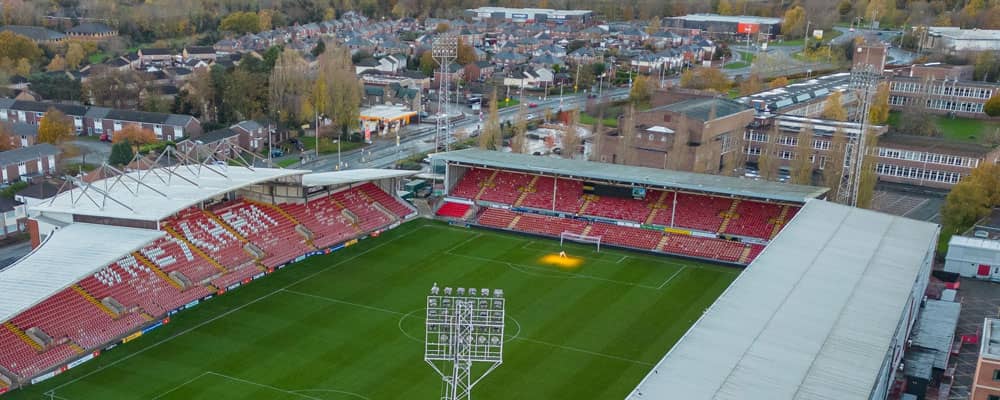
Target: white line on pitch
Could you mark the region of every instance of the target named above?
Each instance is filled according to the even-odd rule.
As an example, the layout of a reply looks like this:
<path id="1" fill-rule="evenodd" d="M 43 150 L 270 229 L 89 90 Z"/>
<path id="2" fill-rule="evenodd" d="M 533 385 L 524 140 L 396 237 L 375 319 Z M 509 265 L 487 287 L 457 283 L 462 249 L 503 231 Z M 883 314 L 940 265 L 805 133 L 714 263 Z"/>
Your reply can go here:
<path id="1" fill-rule="evenodd" d="M 620 264 L 621 263 L 629 257 L 627 255 L 623 255 L 616 263 L 616 264 Z"/>
<path id="2" fill-rule="evenodd" d="M 584 274 L 571 272 L 558 272 L 559 275 L 545 275 L 555 278 L 576 278 L 589 279 L 617 284 L 654 290 L 659 288 L 649 285 L 645 285 L 632 282 L 621 281 Z M 450 252 L 445 254 L 479 260 L 486 262 L 491 262 L 509 266 L 515 269 L 522 268 L 551 272 L 555 272 L 554 270 L 537 266 L 521 264 L 506 262 L 488 258 Z"/>
<path id="3" fill-rule="evenodd" d="M 291 391 L 283 389 L 273 386 L 259 383 L 235 377 L 224 374 L 211 371 L 205 373 L 217 376 L 235 381 L 270 389 L 273 390 L 309 399 L 318 400 L 322 400 L 322 399 L 304 394 Z"/>
<path id="4" fill-rule="evenodd" d="M 622 357 L 587 350 L 574 347 L 557 344 L 524 337 L 518 337 L 514 339 L 549 346 L 565 350 L 577 352 L 626 362 L 648 366 L 653 366 L 653 363 L 630 359 Z"/>
<path id="5" fill-rule="evenodd" d="M 398 315 L 405 315 L 406 313 L 399 312 L 379 307 L 356 303 L 352 302 L 328 297 L 286 289 L 282 289 L 281 291 L 307 297 L 314 298 L 330 302 L 353 306 Z"/>
<path id="6" fill-rule="evenodd" d="M 151 400 L 156 400 L 161 398 L 189 384 L 199 379 L 210 372 L 204 372 L 188 380 L 157 396 L 152 398 Z"/>
<path id="7" fill-rule="evenodd" d="M 158 346 L 225 317 L 278 293 L 282 290 L 289 288 L 334 268 L 393 242 L 416 232 L 429 225 L 424 225 L 413 230 L 374 246 L 371 248 L 335 263 L 325 267 L 321 267 L 317 271 L 303 277 L 283 287 L 270 292 L 248 302 L 224 312 L 210 319 L 206 320 L 191 327 L 150 345 L 112 362 L 104 365 L 88 373 L 60 385 L 52 389 L 53 393 L 59 389 L 72 384 L 132 358 Z"/>
<path id="8" fill-rule="evenodd" d="M 686 269 L 686 266 L 683 266 L 679 269 L 673 274 L 658 286 L 657 289 L 661 289 L 667 284 L 671 281 L 684 270 Z"/>

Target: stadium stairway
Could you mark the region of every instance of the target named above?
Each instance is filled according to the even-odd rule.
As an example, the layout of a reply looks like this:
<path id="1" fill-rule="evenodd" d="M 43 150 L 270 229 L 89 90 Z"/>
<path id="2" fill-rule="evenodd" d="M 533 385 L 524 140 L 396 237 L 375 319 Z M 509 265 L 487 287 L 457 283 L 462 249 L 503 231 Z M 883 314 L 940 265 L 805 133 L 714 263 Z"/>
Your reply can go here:
<path id="1" fill-rule="evenodd" d="M 251 242 L 227 222 L 218 215 L 206 209 L 202 211 L 205 216 L 214 221 L 220 226 L 231 234 L 239 241 L 244 245 L 245 245 Z"/>
<path id="2" fill-rule="evenodd" d="M 227 268 L 217 261 L 203 250 L 190 241 L 183 235 L 178 232 L 170 226 L 164 224 L 163 229 L 169 234 L 188 245 L 194 253 L 201 257 L 222 273 L 227 272 Z M 163 272 L 151 262 L 151 261 L 140 254 L 144 260 L 148 262 L 147 267 L 155 268 L 154 271 L 159 271 L 158 275 Z M 166 279 L 172 281 L 168 276 Z M 166 277 L 166 274 L 162 275 Z"/>
<path id="3" fill-rule="evenodd" d="M 592 203 L 598 201 L 598 197 L 595 195 L 585 195 L 584 197 L 585 201 L 575 213 L 579 215 L 583 215 L 591 204 Z"/>
<path id="4" fill-rule="evenodd" d="M 739 258 L 739 262 L 743 264 L 748 264 L 751 253 L 752 248 L 750 246 L 746 246 L 743 250 Z"/>
<path id="5" fill-rule="evenodd" d="M 644 221 L 644 224 L 651 225 L 656 218 L 659 211 L 662 207 L 662 203 L 669 193 L 663 190 L 656 202 L 650 205 L 651 209 L 650 213 Z"/>
<path id="6" fill-rule="evenodd" d="M 768 239 L 772 239 L 778 234 L 785 223 L 790 210 L 791 206 L 786 205 L 782 207 L 782 211 L 773 223 L 774 226 L 770 235 Z"/>
<path id="7" fill-rule="evenodd" d="M 516 215 L 506 227 L 506 229 L 513 229 L 517 225 L 520 220 L 522 216 L 519 214 L 520 215 Z"/>
<path id="8" fill-rule="evenodd" d="M 520 207 L 521 205 L 528 196 L 536 191 L 536 184 L 540 177 L 538 175 L 534 175 L 528 184 L 520 189 L 521 193 L 516 201 L 515 200 L 514 206 Z"/>
<path id="9" fill-rule="evenodd" d="M 73 351 L 78 354 L 82 354 L 86 351 L 84 348 L 77 344 L 71 341 L 71 342 L 67 343 L 67 346 Z"/>
<path id="10" fill-rule="evenodd" d="M 486 193 L 487 189 L 493 186 L 495 178 L 499 172 L 498 170 L 493 170 L 491 174 L 487 179 L 483 181 L 481 187 L 479 191 L 473 200 L 479 201 L 482 196 Z"/>
<path id="11" fill-rule="evenodd" d="M 670 239 L 670 235 L 668 234 L 664 234 L 659 241 L 655 247 L 656 252 L 657 251 L 664 252 L 665 247 Z"/>
<path id="12" fill-rule="evenodd" d="M 139 263 L 147 268 L 163 280 L 180 291 L 184 289 L 181 284 L 177 282 L 169 276 L 144 255 L 141 252 L 137 251 L 132 253 L 132 255 Z M 169 233 L 169 228 L 165 228 Z M 197 249 L 197 247 L 192 247 L 193 249 Z M 200 250 L 195 250 L 196 252 L 200 252 Z M 176 232 L 171 233 L 175 234 Z"/>
<path id="13" fill-rule="evenodd" d="M 4 325 L 8 331 L 12 333 L 22 341 L 34 349 L 38 352 L 40 352 L 44 350 L 43 346 L 35 341 L 29 337 L 27 335 L 23 330 L 18 327 L 11 321 L 4 322 Z"/>
<path id="14" fill-rule="evenodd" d="M 291 214 L 282 208 L 276 205 L 268 203 L 256 201 L 257 200 L 244 199 L 244 201 L 262 208 L 266 208 L 271 210 L 288 220 L 296 227 L 301 227 L 307 231 L 312 232 L 306 226 Z M 313 249 L 317 248 L 310 238 L 297 228 L 295 228 L 296 232 L 300 234 L 305 239 L 307 244 Z"/>
<path id="15" fill-rule="evenodd" d="M 736 214 L 736 210 L 741 201 L 741 200 L 735 198 L 729 208 L 719 216 L 723 218 L 723 220 L 717 232 L 718 233 L 724 232 L 733 218 L 739 216 Z"/>
<path id="16" fill-rule="evenodd" d="M 109 308 L 100 301 L 95 298 L 83 288 L 77 284 L 71 287 L 73 290 L 89 302 L 115 320 L 120 315 Z"/>

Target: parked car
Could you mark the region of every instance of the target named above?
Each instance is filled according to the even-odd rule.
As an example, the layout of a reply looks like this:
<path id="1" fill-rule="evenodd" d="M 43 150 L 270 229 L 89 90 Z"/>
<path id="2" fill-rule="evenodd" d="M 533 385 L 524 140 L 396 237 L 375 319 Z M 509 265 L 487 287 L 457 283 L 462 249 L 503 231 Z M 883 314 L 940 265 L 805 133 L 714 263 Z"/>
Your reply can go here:
<path id="1" fill-rule="evenodd" d="M 532 102 L 528 104 L 529 108 L 534 108 L 538 107 L 538 104 L 533 102 Z"/>

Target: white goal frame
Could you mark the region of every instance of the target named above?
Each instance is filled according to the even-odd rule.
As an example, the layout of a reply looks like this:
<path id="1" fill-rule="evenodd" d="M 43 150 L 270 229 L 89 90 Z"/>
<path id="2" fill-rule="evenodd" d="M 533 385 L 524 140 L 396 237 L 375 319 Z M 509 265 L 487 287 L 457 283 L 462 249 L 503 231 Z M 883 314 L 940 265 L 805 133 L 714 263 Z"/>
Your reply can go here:
<path id="1" fill-rule="evenodd" d="M 560 234 L 560 246 L 561 248 L 565 240 L 581 243 L 591 243 L 596 244 L 597 249 L 598 253 L 600 251 L 601 243 L 602 236 L 593 236 L 578 234 L 571 232 L 565 231 Z"/>

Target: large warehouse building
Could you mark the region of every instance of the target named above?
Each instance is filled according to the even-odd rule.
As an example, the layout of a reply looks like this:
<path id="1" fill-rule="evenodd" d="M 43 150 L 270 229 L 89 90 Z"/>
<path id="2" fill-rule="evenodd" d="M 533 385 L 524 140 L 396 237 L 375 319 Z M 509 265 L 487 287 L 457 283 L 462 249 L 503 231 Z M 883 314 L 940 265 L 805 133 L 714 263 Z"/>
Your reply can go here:
<path id="1" fill-rule="evenodd" d="M 711 399 L 886 399 L 899 368 L 905 346 L 927 285 L 939 227 L 933 224 L 815 200 L 807 202 L 797 216 L 704 314 L 631 393 L 629 400 L 676 398 L 692 400 Z"/>
<path id="2" fill-rule="evenodd" d="M 465 16 L 476 21 L 511 22 L 527 23 L 542 22 L 550 22 L 563 23 L 567 22 L 584 23 L 590 21 L 593 17 L 593 12 L 590 10 L 562 10 L 531 8 L 482 7 L 474 9 L 469 9 L 465 10 Z"/>
<path id="3" fill-rule="evenodd" d="M 686 16 L 672 17 L 667 19 L 670 26 L 677 28 L 698 29 L 710 34 L 737 34 L 742 35 L 762 33 L 770 35 L 778 35 L 781 31 L 781 18 L 750 16 L 729 16 L 714 14 L 691 14 Z"/>

